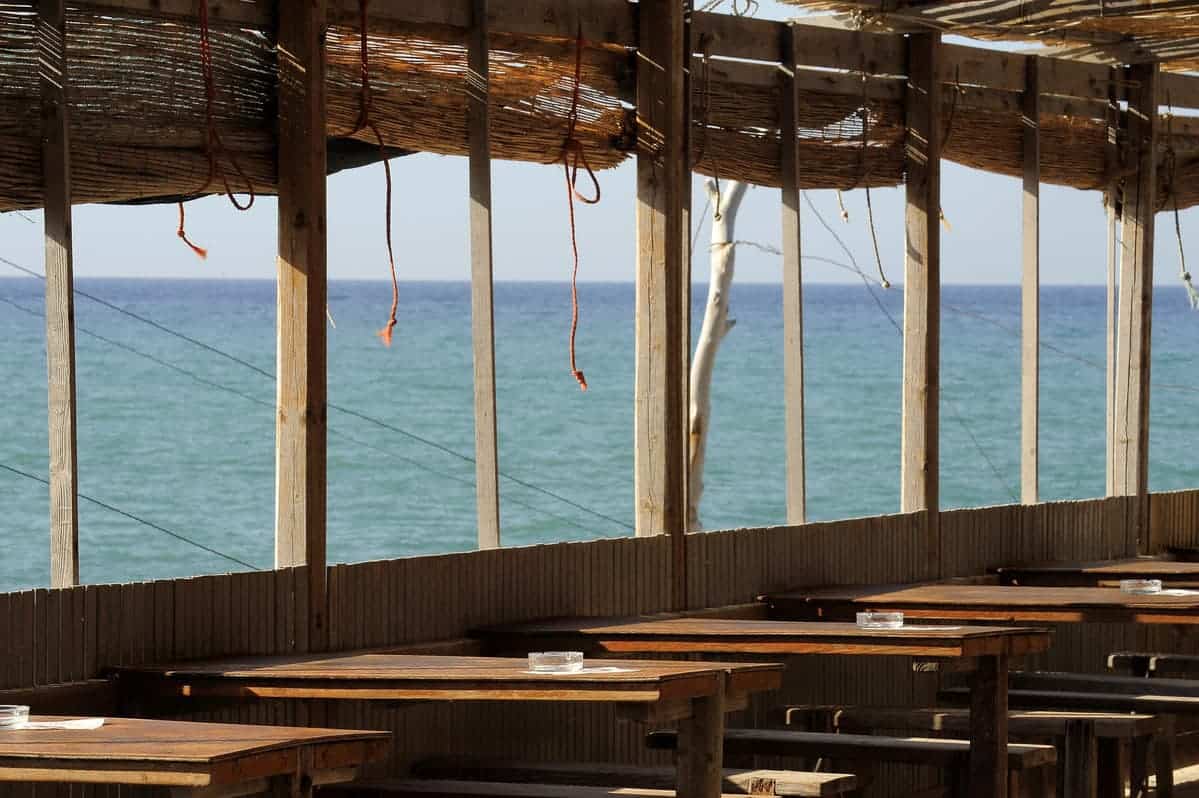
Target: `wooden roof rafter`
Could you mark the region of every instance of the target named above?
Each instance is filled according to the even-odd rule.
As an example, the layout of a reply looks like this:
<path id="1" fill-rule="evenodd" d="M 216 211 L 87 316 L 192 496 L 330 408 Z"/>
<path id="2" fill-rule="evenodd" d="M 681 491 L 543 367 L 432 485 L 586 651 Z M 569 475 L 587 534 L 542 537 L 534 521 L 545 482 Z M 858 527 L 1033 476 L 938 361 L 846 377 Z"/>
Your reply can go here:
<path id="1" fill-rule="evenodd" d="M 1160 61 L 1167 70 L 1188 71 L 1199 68 L 1199 1 L 1186 0 L 977 0 L 968 3 L 960 0 L 784 0 L 813 10 L 832 12 L 842 25 L 870 30 L 908 31 L 923 28 L 988 40 L 1037 41 L 1049 46 L 1048 55 L 1112 64 L 1127 64 Z"/>

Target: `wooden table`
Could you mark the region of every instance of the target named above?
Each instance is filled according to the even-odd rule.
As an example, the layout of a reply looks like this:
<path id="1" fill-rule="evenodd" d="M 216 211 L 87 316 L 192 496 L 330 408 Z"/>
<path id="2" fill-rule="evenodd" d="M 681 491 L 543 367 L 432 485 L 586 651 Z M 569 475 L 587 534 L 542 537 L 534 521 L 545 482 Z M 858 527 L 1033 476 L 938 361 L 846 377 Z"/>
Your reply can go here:
<path id="1" fill-rule="evenodd" d="M 1118 581 L 1125 579 L 1159 579 L 1169 586 L 1182 587 L 1199 587 L 1199 562 L 1193 562 L 1152 558 L 1132 558 L 1119 560 L 1075 562 L 1052 562 L 1004 566 L 996 571 L 1003 583 L 1011 585 L 1036 586 L 1101 586 L 1118 587 Z"/>
<path id="2" fill-rule="evenodd" d="M 1056 623 L 1097 622 L 1199 625 L 1199 594 L 1181 596 L 1125 594 L 1117 588 L 1083 587 L 1031 587 L 991 585 L 928 584 L 896 586 L 867 586 L 821 589 L 762 597 L 775 617 L 791 619 L 849 619 L 858 611 L 873 610 L 902 611 L 908 618 L 962 621 Z"/>
<path id="3" fill-rule="evenodd" d="M 281 796 L 311 795 L 313 786 L 351 780 L 360 764 L 384 758 L 390 739 L 390 732 L 333 730 L 154 720 L 111 718 L 96 730 L 0 730 L 0 781 L 139 785 L 171 787 L 175 793 L 196 798 L 230 798 L 268 791 Z M 35 721 L 62 720 L 54 717 L 33 717 Z"/>
<path id="4" fill-rule="evenodd" d="M 408 701 L 530 701 L 615 703 L 629 708 L 637 718 L 646 722 L 680 721 L 680 737 L 686 741 L 678 759 L 678 794 L 680 798 L 714 798 L 721 793 L 722 745 L 726 710 L 739 706 L 746 694 L 781 686 L 781 664 L 606 661 L 579 674 L 528 673 L 526 659 L 382 654 L 368 654 L 257 658 L 170 666 L 127 667 L 116 670 L 123 689 L 161 697 L 214 698 L 261 698 Z"/>
<path id="5" fill-rule="evenodd" d="M 563 619 L 488 629 L 481 632 L 493 645 L 530 650 L 559 646 L 608 653 L 666 653 L 745 654 L 770 656 L 812 654 L 889 655 L 961 660 L 975 666 L 972 674 L 970 792 L 971 796 L 1007 796 L 1007 679 L 1008 657 L 1043 651 L 1050 645 L 1048 631 L 1018 628 L 909 626 L 899 630 L 863 629 L 848 623 L 795 622 L 677 617 L 658 619 Z"/>

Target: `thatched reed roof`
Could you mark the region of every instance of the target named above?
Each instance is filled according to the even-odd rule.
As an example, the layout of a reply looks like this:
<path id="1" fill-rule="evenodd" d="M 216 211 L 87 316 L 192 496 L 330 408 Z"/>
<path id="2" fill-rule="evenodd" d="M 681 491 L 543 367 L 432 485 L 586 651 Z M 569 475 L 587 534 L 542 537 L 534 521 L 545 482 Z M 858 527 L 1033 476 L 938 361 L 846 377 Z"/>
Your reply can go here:
<path id="1" fill-rule="evenodd" d="M 68 74 L 74 201 L 116 202 L 218 191 L 207 183 L 205 108 L 194 3 L 189 0 L 78 0 L 68 8 Z M 577 32 L 583 30 L 581 95 L 576 136 L 596 170 L 614 166 L 629 157 L 635 145 L 636 4 L 618 0 L 491 0 L 492 145 L 494 157 L 549 164 L 561 158 L 574 84 Z M 903 36 L 797 27 L 803 129 L 799 130 L 803 187 L 847 189 L 903 182 L 906 48 Z M 697 171 L 769 186 L 780 185 L 781 23 L 697 12 L 694 27 L 692 159 Z M 467 32 L 471 4 L 465 0 L 374 4 L 368 30 L 374 118 L 387 145 L 395 150 L 461 155 L 467 154 Z M 275 53 L 270 1 L 212 2 L 216 96 L 215 120 L 225 143 L 260 193 L 273 193 L 275 180 Z M 1022 174 L 1021 94 L 1025 88 L 1023 56 L 947 45 L 942 60 L 944 156 L 961 164 L 1013 176 Z M 1047 83 L 1042 109 L 1042 178 L 1046 182 L 1086 189 L 1104 189 L 1123 173 L 1118 153 L 1108 146 L 1113 99 L 1121 99 L 1128 85 L 1121 69 L 1052 59 L 1040 70 Z M 41 205 L 40 93 L 35 43 L 33 0 L 0 0 L 0 212 Z M 360 109 L 359 35 L 356 0 L 332 0 L 328 44 L 328 136 L 373 145 L 370 132 L 353 133 Z M 1161 202 L 1176 190 L 1180 206 L 1199 205 L 1199 121 L 1177 117 L 1162 138 L 1161 158 L 1175 165 L 1162 174 Z M 1167 81 L 1176 105 L 1199 109 L 1199 79 L 1175 75 Z"/>
<path id="2" fill-rule="evenodd" d="M 1176 71 L 1199 71 L 1199 1 L 1185 0 L 783 0 L 814 10 L 843 14 L 846 25 L 898 30 L 922 27 L 981 39 L 1043 42 L 1057 55 L 1102 63 L 1133 63 L 1160 61 L 1165 69 Z"/>

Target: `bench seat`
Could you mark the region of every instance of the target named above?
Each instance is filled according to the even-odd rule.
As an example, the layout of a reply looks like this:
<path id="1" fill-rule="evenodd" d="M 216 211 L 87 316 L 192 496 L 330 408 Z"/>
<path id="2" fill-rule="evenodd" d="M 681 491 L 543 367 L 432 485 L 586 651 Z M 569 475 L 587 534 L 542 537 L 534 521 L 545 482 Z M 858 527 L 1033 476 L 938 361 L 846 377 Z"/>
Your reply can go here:
<path id="1" fill-rule="evenodd" d="M 347 798 L 675 798 L 675 791 L 671 789 L 593 786 L 573 784 L 552 784 L 439 779 L 410 778 L 355 782 L 330 789 L 325 789 L 321 792 Z M 744 795 L 722 795 L 722 798 L 744 798 Z"/>
<path id="2" fill-rule="evenodd" d="M 673 789 L 677 773 L 673 768 L 591 763 L 538 763 L 503 760 L 485 760 L 454 757 L 425 760 L 413 766 L 412 775 L 422 778 L 553 784 L 574 784 L 594 786 Z M 722 791 L 727 794 L 743 794 L 802 798 L 843 795 L 857 789 L 857 778 L 851 774 L 819 773 L 786 770 L 724 769 Z"/>
<path id="3" fill-rule="evenodd" d="M 966 768 L 971 746 L 968 740 L 912 737 L 893 737 L 859 734 L 838 734 L 768 729 L 730 729 L 725 732 L 724 749 L 726 756 L 761 755 L 904 763 L 954 769 Z M 1029 770 L 1055 764 L 1057 750 L 1051 745 L 1009 744 L 1008 749 L 1008 766 L 1011 771 Z M 651 749 L 676 750 L 678 734 L 674 731 L 655 731 L 648 734 L 647 741 Z"/>

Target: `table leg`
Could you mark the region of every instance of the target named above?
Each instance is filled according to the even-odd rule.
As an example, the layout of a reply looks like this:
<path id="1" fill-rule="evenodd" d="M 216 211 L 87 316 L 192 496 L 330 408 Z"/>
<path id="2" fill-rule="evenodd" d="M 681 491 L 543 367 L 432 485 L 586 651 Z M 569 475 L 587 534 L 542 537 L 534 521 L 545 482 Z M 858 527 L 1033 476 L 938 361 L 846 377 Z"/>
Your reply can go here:
<path id="1" fill-rule="evenodd" d="M 969 784 L 969 795 L 973 798 L 1006 798 L 1008 778 L 1007 757 L 1008 725 L 1008 659 L 1006 655 L 979 657 L 977 668 L 972 675 L 971 690 Z"/>
<path id="2" fill-rule="evenodd" d="M 692 699 L 690 716 L 680 721 L 677 756 L 677 798 L 718 798 L 722 791 L 723 741 L 725 723 L 725 712 L 723 686 L 714 695 Z"/>
<path id="3" fill-rule="evenodd" d="M 1175 760 L 1175 753 L 1174 748 L 1175 738 L 1173 732 L 1156 737 L 1153 742 L 1154 758 L 1154 768 L 1156 779 L 1156 795 L 1160 798 L 1172 798 L 1174 793 L 1173 784 Z"/>
<path id="4" fill-rule="evenodd" d="M 1063 794 L 1064 798 L 1094 798 L 1096 791 L 1096 740 L 1093 720 L 1073 720 L 1067 722 L 1064 746 L 1064 762 L 1059 762 L 1059 766 L 1063 769 L 1064 782 Z"/>
<path id="5" fill-rule="evenodd" d="M 1110 738 L 1097 740 L 1097 798 L 1126 798 L 1125 784 L 1129 781 L 1129 770 L 1124 763 L 1124 746 L 1121 740 Z M 1142 798 L 1135 790 L 1135 781 L 1130 798 Z"/>

